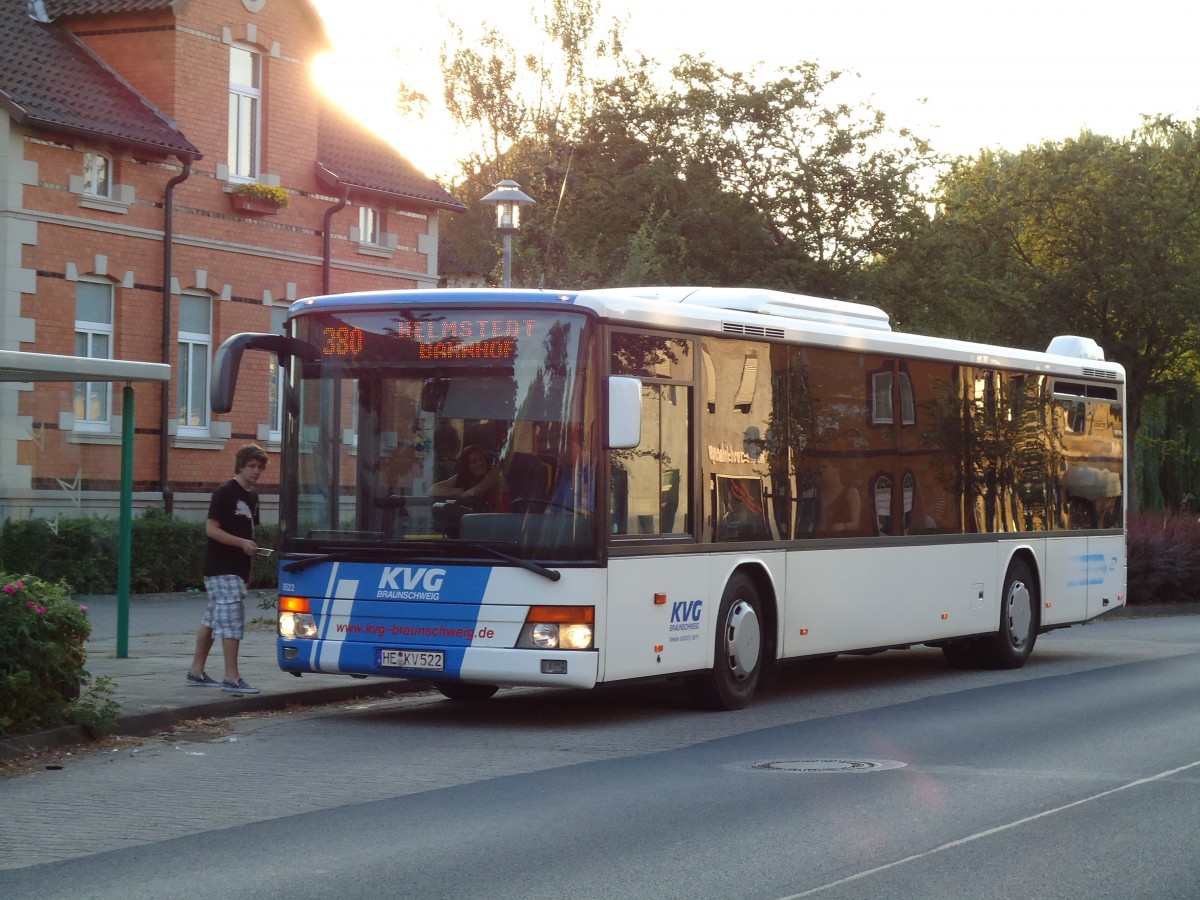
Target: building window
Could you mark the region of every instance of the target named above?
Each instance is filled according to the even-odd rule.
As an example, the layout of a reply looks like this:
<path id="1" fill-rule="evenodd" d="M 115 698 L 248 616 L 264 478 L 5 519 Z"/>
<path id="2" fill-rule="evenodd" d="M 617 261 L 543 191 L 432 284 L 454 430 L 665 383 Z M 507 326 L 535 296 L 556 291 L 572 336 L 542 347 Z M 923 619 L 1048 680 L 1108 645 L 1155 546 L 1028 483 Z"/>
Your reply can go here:
<path id="1" fill-rule="evenodd" d="M 916 425 L 916 414 L 914 393 L 911 378 L 903 363 L 898 375 L 899 375 L 899 386 L 901 417 L 901 424 L 907 426 Z"/>
<path id="2" fill-rule="evenodd" d="M 86 152 L 84 156 L 84 174 L 83 193 L 91 196 L 109 199 L 113 199 L 113 163 L 111 158 L 103 154 L 94 152 Z"/>
<path id="3" fill-rule="evenodd" d="M 76 290 L 75 356 L 102 359 L 112 359 L 114 297 L 112 284 L 107 282 L 78 281 Z M 111 411 L 111 388 L 109 382 L 78 382 L 74 389 L 74 426 L 77 431 L 110 431 Z"/>
<path id="4" fill-rule="evenodd" d="M 368 206 L 360 206 L 359 239 L 360 243 L 374 245 L 380 245 L 380 217 L 378 212 L 375 208 Z"/>
<path id="5" fill-rule="evenodd" d="M 212 337 L 211 314 L 212 301 L 208 295 L 183 294 L 180 299 L 178 354 L 178 406 L 177 419 L 180 435 L 207 434 L 209 422 L 208 384 Z"/>
<path id="6" fill-rule="evenodd" d="M 234 179 L 252 180 L 258 177 L 260 163 L 259 147 L 261 93 L 261 56 L 247 47 L 231 46 L 228 135 L 228 163 L 230 175 Z"/>
<path id="7" fill-rule="evenodd" d="M 893 386 L 893 372 L 888 369 L 870 374 L 871 398 L 871 411 L 870 422 L 875 425 L 890 424 L 894 423 L 893 400 L 892 392 Z"/>
<path id="8" fill-rule="evenodd" d="M 893 478 L 889 473 L 879 473 L 872 479 L 871 488 L 872 507 L 874 512 L 875 532 L 880 535 L 888 535 L 892 533 L 892 500 Z"/>

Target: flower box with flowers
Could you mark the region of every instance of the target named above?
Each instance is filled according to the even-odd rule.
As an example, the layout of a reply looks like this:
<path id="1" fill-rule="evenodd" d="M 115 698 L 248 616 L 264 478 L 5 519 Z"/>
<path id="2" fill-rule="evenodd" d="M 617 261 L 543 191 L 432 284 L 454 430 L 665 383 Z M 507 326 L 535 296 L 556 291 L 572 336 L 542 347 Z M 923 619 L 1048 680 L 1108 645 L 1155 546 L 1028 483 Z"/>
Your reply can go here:
<path id="1" fill-rule="evenodd" d="M 279 210 L 288 207 L 290 199 L 286 191 L 278 187 L 260 184 L 242 184 L 233 188 L 229 194 L 232 208 L 236 211 L 260 215 L 275 215 Z"/>

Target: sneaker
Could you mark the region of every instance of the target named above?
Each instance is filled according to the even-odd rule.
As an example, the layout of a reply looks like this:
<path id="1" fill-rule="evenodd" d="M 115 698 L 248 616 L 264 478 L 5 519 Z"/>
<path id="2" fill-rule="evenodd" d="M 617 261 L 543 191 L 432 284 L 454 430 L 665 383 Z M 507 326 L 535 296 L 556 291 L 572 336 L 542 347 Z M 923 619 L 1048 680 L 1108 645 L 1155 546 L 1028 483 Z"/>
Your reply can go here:
<path id="1" fill-rule="evenodd" d="M 239 694 L 257 694 L 261 690 L 248 684 L 242 677 L 236 682 L 226 680 L 221 683 L 222 689 L 227 692 Z"/>
<path id="2" fill-rule="evenodd" d="M 209 676 L 206 672 L 202 672 L 199 676 L 194 675 L 188 671 L 186 678 L 186 683 L 191 686 L 220 687 L 221 683 Z"/>

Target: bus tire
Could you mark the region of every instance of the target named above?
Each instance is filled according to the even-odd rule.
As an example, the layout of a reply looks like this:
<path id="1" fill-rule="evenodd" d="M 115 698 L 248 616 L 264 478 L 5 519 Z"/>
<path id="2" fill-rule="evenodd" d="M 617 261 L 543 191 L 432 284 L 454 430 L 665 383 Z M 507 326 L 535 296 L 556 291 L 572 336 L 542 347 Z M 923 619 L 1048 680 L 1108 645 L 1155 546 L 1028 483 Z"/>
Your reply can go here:
<path id="1" fill-rule="evenodd" d="M 979 641 L 983 664 L 996 669 L 1014 669 L 1022 667 L 1034 648 L 1039 627 L 1040 593 L 1029 564 L 1025 559 L 1018 557 L 1011 561 L 1005 578 L 1001 604 L 999 630 L 994 634 Z"/>
<path id="2" fill-rule="evenodd" d="M 754 580 L 740 572 L 730 579 L 724 591 L 718 612 L 713 669 L 690 677 L 687 683 L 691 699 L 702 708 L 716 710 L 737 710 L 745 707 L 754 695 L 763 669 L 762 606 Z"/>
<path id="3" fill-rule="evenodd" d="M 489 699 L 497 692 L 498 687 L 493 685 L 459 682 L 437 682 L 434 687 L 447 699 L 456 701 L 481 702 Z"/>

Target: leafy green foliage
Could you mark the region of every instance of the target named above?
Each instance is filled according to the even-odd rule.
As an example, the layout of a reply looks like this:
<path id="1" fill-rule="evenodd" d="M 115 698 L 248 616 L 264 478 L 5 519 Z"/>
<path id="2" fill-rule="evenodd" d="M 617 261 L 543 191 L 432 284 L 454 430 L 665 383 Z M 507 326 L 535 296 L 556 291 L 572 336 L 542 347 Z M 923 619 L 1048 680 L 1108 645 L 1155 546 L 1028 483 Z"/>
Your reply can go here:
<path id="1" fill-rule="evenodd" d="M 88 724 L 101 729 L 116 711 L 96 700 L 104 685 L 93 686 L 81 704 L 81 691 L 90 681 L 86 671 L 84 645 L 92 629 L 84 608 L 71 600 L 66 583 L 46 581 L 30 574 L 17 577 L 0 571 L 0 734 L 13 734 L 78 720 L 76 713 Z"/>
<path id="2" fill-rule="evenodd" d="M 48 521 L 40 519 L 7 520 L 0 530 L 0 568 L 37 573 L 40 578 L 50 581 L 64 581 L 79 594 L 111 594 L 117 591 L 118 523 L 110 519 L 83 518 Z M 170 516 L 160 510 L 150 510 L 132 522 L 130 589 L 135 593 L 176 591 L 199 587 L 203 584 L 203 561 L 206 541 L 203 523 L 189 522 Z M 277 557 L 257 557 L 252 561 L 251 586 L 274 587 L 277 580 Z M 275 547 L 279 529 L 272 524 L 256 527 L 256 542 L 265 547 Z"/>
<path id="3" fill-rule="evenodd" d="M 854 290 L 854 273 L 866 260 L 893 248 L 923 210 L 918 178 L 934 161 L 927 144 L 907 132 L 892 132 L 879 111 L 829 100 L 829 88 L 844 75 L 803 63 L 772 74 L 727 72 L 701 57 L 685 57 L 667 74 L 652 60 L 625 55 L 620 22 L 602 31 L 600 4 L 591 0 L 557 0 L 540 26 L 544 37 L 541 52 L 522 55 L 497 30 L 468 45 L 459 30 L 442 55 L 446 105 L 461 126 L 479 136 L 479 151 L 464 161 L 454 192 L 467 200 L 487 194 L 501 178 L 514 178 L 538 203 L 513 241 L 513 284 L 571 288 L 653 283 L 752 285 L 847 296 Z M 496 231 L 487 211 L 476 205 L 441 229 L 441 271 L 452 281 L 497 283 Z"/>

